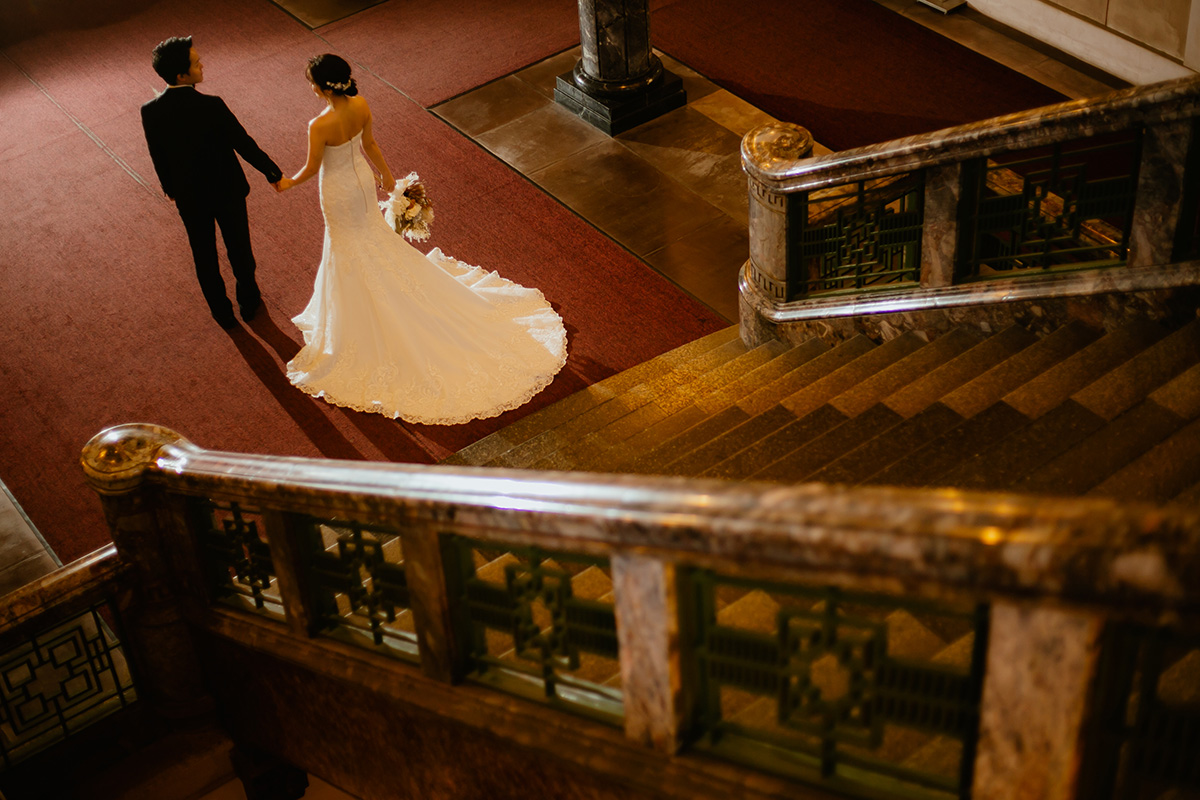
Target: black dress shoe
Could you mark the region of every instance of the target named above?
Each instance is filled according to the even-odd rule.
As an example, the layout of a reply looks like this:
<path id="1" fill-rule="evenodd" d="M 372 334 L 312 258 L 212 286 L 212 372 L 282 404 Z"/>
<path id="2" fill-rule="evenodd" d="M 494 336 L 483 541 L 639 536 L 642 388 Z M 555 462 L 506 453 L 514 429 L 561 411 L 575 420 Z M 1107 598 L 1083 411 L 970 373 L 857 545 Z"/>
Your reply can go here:
<path id="1" fill-rule="evenodd" d="M 242 319 L 247 322 L 253 320 L 261 305 L 261 300 L 249 305 L 244 305 L 240 306 L 240 311 Z"/>

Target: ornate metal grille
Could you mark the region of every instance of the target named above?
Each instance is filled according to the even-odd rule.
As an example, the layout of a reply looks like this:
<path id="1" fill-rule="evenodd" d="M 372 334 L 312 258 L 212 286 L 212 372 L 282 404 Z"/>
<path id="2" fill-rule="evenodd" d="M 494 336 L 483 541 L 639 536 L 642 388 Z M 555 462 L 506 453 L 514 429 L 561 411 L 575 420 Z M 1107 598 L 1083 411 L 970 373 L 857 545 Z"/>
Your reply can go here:
<path id="1" fill-rule="evenodd" d="M 1115 798 L 1123 800 L 1151 800 L 1200 796 L 1200 673 L 1200 635 L 1181 636 L 1167 629 L 1115 624 L 1105 633 L 1094 708 L 1095 727 L 1086 758 L 1090 766 L 1080 772 L 1083 779 L 1093 781 L 1081 789 L 1081 796 Z"/>
<path id="2" fill-rule="evenodd" d="M 374 647 L 383 646 L 388 652 L 407 658 L 417 658 L 417 641 L 410 603 L 402 546 L 398 532 L 392 529 L 353 522 L 312 518 L 309 525 L 306 547 L 308 569 L 307 584 L 320 628 L 353 642 Z"/>
<path id="3" fill-rule="evenodd" d="M 923 173 L 854 183 L 810 192 L 797 198 L 790 207 L 792 240 L 789 245 L 789 299 L 824 293 L 918 283 L 920 278 L 920 248 L 923 220 Z"/>
<path id="4" fill-rule="evenodd" d="M 1118 135 L 1055 145 L 1048 148 L 1009 154 L 1003 159 L 966 163 L 963 202 L 965 213 L 959 279 L 1005 277 L 1014 270 L 1064 268 L 1090 268 L 1125 263 L 1127 254 L 1141 140 L 1131 132 Z"/>
<path id="5" fill-rule="evenodd" d="M 34 635 L 0 654 L 0 766 L 7 767 L 73 734 L 83 728 L 131 704 L 137 698 L 132 677 L 118 640 L 101 616 L 102 604 L 89 608 L 60 624 Z"/>
<path id="6" fill-rule="evenodd" d="M 477 678 L 514 693 L 543 700 L 616 723 L 623 713 L 615 616 L 613 608 L 611 577 L 607 560 L 566 553 L 551 553 L 535 548 L 496 549 L 493 545 L 455 536 L 448 562 L 454 572 L 457 612 Z"/>
<path id="7" fill-rule="evenodd" d="M 198 502 L 201 524 L 196 528 L 200 531 L 201 551 L 213 595 L 240 608 L 251 608 L 269 616 L 282 617 L 284 612 L 275 577 L 275 570 L 258 511 L 233 502 L 224 504 L 209 499 Z"/>
<path id="8" fill-rule="evenodd" d="M 836 588 L 754 583 L 697 570 L 689 578 L 689 617 L 693 622 L 699 744 L 729 758 L 789 774 L 850 793 L 874 796 L 882 790 L 907 797 L 967 797 L 978 725 L 986 628 L 986 609 L 904 602 L 895 598 L 844 593 Z"/>

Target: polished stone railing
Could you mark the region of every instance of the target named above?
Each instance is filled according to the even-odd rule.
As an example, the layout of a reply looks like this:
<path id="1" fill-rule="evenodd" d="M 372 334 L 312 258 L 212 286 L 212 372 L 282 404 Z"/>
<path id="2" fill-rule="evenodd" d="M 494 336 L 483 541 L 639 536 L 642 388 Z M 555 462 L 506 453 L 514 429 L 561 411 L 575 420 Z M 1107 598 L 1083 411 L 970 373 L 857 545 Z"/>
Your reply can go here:
<path id="1" fill-rule="evenodd" d="M 1118 91 L 1102 97 L 1069 102 L 856 149 L 812 157 L 812 139 L 804 129 L 785 124 L 765 125 L 746 134 L 741 151 L 750 191 L 750 256 L 742 274 L 743 328 L 853 315 L 931 310 L 1034 299 L 1163 289 L 1200 283 L 1200 137 L 1196 132 L 1200 106 L 1200 78 L 1193 77 Z"/>
<path id="2" fill-rule="evenodd" d="M 72 737 L 100 721 L 134 705 L 138 698 L 134 672 L 124 645 L 124 612 L 130 605 L 132 585 L 112 544 L 46 575 L 0 598 L 0 772 Z"/>
<path id="3" fill-rule="evenodd" d="M 1043 798 L 1093 797 L 1096 753 L 1116 764 L 1163 729 L 1155 717 L 1144 732 L 1119 713 L 1135 692 L 1148 710 L 1156 679 L 1132 642 L 1165 639 L 1187 654 L 1200 645 L 1200 512 L 1192 509 L 965 492 L 771 485 L 283 458 L 206 451 L 155 425 L 129 425 L 103 431 L 84 449 L 83 468 L 104 504 L 117 550 L 141 599 L 153 607 L 157 622 L 130 635 L 153 636 L 159 656 L 143 683 L 154 703 L 177 709 L 202 702 L 207 684 L 235 741 L 257 745 L 364 798 L 422 793 L 451 780 L 458 795 L 488 795 L 487 780 L 530 783 L 555 796 L 624 796 L 629 787 L 669 797 L 821 797 L 823 788 L 875 797 L 1011 797 L 1015 785 Z M 1195 728 L 1195 712 L 1165 696 L 1159 716 Z M 950 644 L 940 651 L 920 644 L 932 630 Z M 1167 737 L 1182 753 L 1196 745 L 1193 735 Z"/>

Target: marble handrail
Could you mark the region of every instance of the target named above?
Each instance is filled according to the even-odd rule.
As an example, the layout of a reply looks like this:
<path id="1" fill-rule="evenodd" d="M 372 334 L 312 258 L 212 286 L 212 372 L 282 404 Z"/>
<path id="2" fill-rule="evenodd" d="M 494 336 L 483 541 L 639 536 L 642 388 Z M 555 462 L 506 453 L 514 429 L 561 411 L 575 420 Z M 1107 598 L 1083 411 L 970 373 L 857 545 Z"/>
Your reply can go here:
<path id="1" fill-rule="evenodd" d="M 124 568 L 114 546 L 110 544 L 39 578 L 0 598 L 0 637 L 32 620 L 42 620 L 48 608 L 71 606 L 79 600 L 114 592 Z"/>
<path id="2" fill-rule="evenodd" d="M 1194 76 L 1116 91 L 1099 97 L 1075 100 L 900 139 L 804 159 L 802 149 L 781 146 L 778 126 L 766 125 L 749 132 L 742 141 L 743 167 L 751 179 L 775 193 L 798 192 L 953 163 L 1010 150 L 1030 148 L 1131 128 L 1140 125 L 1165 123 L 1200 116 L 1200 77 Z"/>
<path id="3" fill-rule="evenodd" d="M 129 488 L 132 473 L 169 492 L 251 502 L 264 508 L 468 532 L 474 538 L 594 554 L 632 553 L 678 563 L 763 575 L 800 575 L 849 586 L 936 596 L 951 593 L 1052 598 L 1129 610 L 1196 609 L 1200 596 L 1200 508 L 1151 506 L 1100 499 L 1060 499 L 1012 494 L 809 485 L 788 486 L 636 476 L 603 476 L 534 471 L 351 462 L 206 451 L 166 429 L 150 425 L 124 425 L 102 431 L 84 448 L 83 461 L 90 484 L 104 494 L 113 483 Z"/>

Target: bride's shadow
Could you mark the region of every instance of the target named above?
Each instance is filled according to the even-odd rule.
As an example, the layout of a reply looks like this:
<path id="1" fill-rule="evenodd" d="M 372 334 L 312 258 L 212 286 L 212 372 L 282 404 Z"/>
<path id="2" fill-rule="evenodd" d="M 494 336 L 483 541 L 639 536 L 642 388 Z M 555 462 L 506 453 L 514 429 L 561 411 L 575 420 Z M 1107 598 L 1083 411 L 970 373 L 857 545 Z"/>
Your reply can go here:
<path id="1" fill-rule="evenodd" d="M 247 364 L 283 409 L 323 455 L 328 458 L 362 460 L 366 458 L 325 416 L 315 400 L 297 389 L 289 382 L 272 355 L 245 327 L 237 325 L 226 332 Z M 292 341 L 272 322 L 264 306 L 249 325 L 283 358 L 290 359 L 299 349 L 299 345 Z"/>
<path id="2" fill-rule="evenodd" d="M 378 415 L 335 406 L 329 406 L 348 420 L 378 449 L 385 459 L 396 462 L 427 463 L 435 460 L 435 456 L 420 446 L 398 421 Z M 277 325 L 264 306 L 247 326 L 268 345 L 285 364 L 298 353 L 302 346 L 301 342 L 292 338 Z M 294 387 L 273 363 L 275 377 L 281 380 L 287 391 L 309 404 L 324 403 L 310 397 Z M 341 433 L 336 433 L 350 448 L 354 447 Z M 355 458 L 364 459 L 367 457 L 354 449 Z M 321 420 L 332 428 L 332 424 L 322 415 Z M 260 378 L 271 388 L 266 378 L 260 372 Z M 296 421 L 308 432 L 301 420 Z M 346 457 L 327 454 L 328 457 Z"/>

